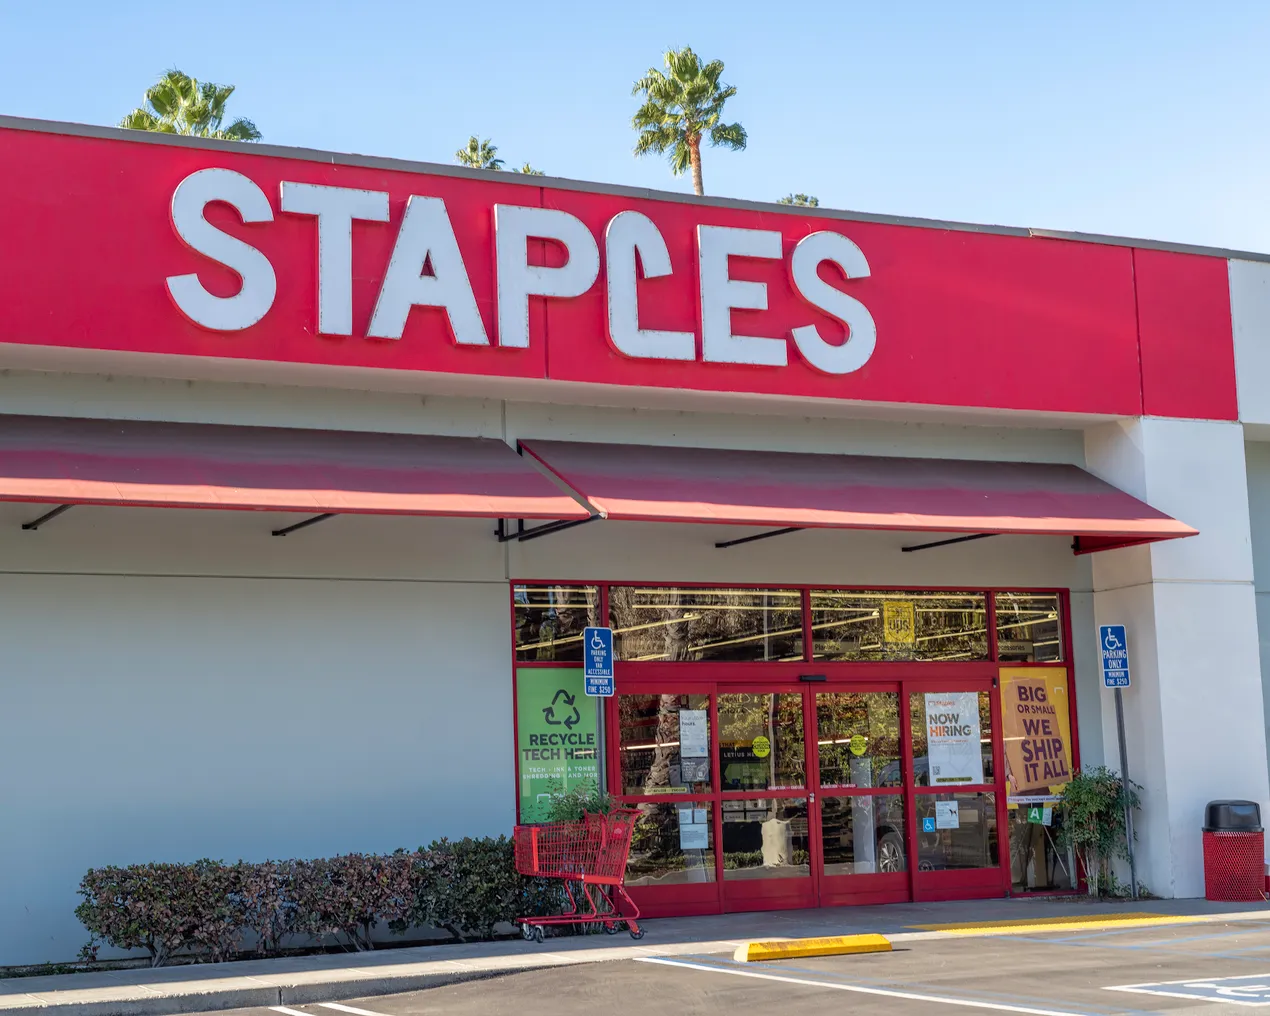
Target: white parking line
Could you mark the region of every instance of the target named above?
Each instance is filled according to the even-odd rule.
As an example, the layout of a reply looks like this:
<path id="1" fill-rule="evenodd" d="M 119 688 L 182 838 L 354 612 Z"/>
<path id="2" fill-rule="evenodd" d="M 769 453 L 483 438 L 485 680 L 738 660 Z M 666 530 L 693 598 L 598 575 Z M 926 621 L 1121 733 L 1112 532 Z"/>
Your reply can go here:
<path id="1" fill-rule="evenodd" d="M 646 962 L 710 972 L 808 986 L 826 988 L 851 992 L 973 1008 L 1027 1014 L 1031 1016 L 1084 1016 L 1084 1014 L 1068 1011 L 1044 1009 L 1003 1003 L 954 998 L 834 982 L 800 978 L 754 971 L 713 966 L 657 957 L 635 957 L 636 962 Z"/>
<path id="2" fill-rule="evenodd" d="M 385 1016 L 385 1014 L 366 1010 L 338 1003 L 317 1003 L 322 1007 L 335 1010 L 355 1016 Z"/>
<path id="3" fill-rule="evenodd" d="M 271 1006 L 269 1010 L 284 1014 L 284 1016 L 311 1016 L 311 1014 L 305 1013 L 299 1010 L 289 1008 L 281 1006 Z"/>

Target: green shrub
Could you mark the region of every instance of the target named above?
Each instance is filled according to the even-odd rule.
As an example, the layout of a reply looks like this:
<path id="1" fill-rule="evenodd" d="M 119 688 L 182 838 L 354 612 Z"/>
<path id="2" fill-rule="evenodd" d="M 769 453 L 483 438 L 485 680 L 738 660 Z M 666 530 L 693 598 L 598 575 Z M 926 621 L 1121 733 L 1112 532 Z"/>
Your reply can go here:
<path id="1" fill-rule="evenodd" d="M 556 780 L 547 781 L 548 792 L 551 794 L 546 821 L 551 822 L 581 821 L 585 814 L 609 814 L 617 805 L 615 798 L 592 782 L 585 782 L 565 791 Z"/>
<path id="2" fill-rule="evenodd" d="M 564 899 L 560 882 L 526 878 L 516 873 L 511 840 L 500 838 L 441 840 L 410 854 L 402 850 L 390 855 L 349 854 L 328 859 L 225 863 L 206 859 L 190 864 L 147 864 L 89 870 L 81 882 L 76 914 L 92 936 L 82 955 L 94 956 L 101 942 L 120 949 L 146 948 L 155 967 L 179 956 L 197 961 L 223 961 L 241 950 L 248 935 L 254 936 L 259 955 L 277 955 L 288 936 L 304 936 L 319 943 L 332 937 L 347 949 L 372 949 L 371 931 L 382 922 L 398 935 L 423 924 L 445 929 L 461 941 L 494 937 L 496 926 L 522 917 L 559 913 Z"/>
<path id="3" fill-rule="evenodd" d="M 204 859 L 188 864 L 146 864 L 90 870 L 81 882 L 80 893 L 85 899 L 76 909 L 76 915 L 93 936 L 86 950 L 93 951 L 97 939 L 123 949 L 145 948 L 149 953 L 152 966 L 160 966 L 178 952 L 214 962 L 228 958 L 239 945 L 246 918 L 240 890 L 241 866 L 227 866 L 221 862 Z"/>
<path id="4" fill-rule="evenodd" d="M 1089 894 L 1094 896 L 1114 894 L 1116 883 L 1109 864 L 1113 858 L 1128 859 L 1125 819 L 1126 803 L 1131 810 L 1137 810 L 1140 804 L 1138 792 L 1141 787 L 1131 781 L 1127 787 L 1119 774 L 1105 767 L 1089 767 L 1076 772 L 1062 792 L 1061 799 L 1067 810 L 1067 817 L 1058 835 L 1059 847 L 1071 847 L 1079 854 L 1085 873 Z"/>

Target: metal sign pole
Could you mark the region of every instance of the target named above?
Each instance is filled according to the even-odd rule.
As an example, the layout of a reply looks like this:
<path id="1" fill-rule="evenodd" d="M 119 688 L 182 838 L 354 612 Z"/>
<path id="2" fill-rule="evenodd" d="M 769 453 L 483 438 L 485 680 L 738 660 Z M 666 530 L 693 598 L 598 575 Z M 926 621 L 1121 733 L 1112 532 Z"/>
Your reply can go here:
<path id="1" fill-rule="evenodd" d="M 1138 900 L 1138 893 L 1136 874 L 1133 820 L 1130 793 L 1130 781 L 1128 768 L 1122 692 L 1121 687 L 1116 687 L 1114 691 L 1119 750 L 1120 768 L 1124 794 L 1124 811 L 1127 843 L 1131 880 L 1131 899 Z"/>

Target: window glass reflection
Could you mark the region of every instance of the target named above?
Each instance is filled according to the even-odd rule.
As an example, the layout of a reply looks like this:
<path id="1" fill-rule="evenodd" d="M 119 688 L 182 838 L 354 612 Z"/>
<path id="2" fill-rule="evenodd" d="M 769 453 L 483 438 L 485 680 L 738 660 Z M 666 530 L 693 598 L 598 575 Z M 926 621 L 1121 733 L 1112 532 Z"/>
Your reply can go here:
<path id="1" fill-rule="evenodd" d="M 999 865 L 995 793 L 957 793 L 953 794 L 921 794 L 916 796 L 916 809 L 918 836 L 918 868 L 923 871 L 990 868 Z"/>
<path id="2" fill-rule="evenodd" d="M 1063 660 L 1059 596 L 1053 594 L 1012 593 L 994 593 L 998 658 L 1004 662 L 1057 662 Z"/>
<path id="3" fill-rule="evenodd" d="M 672 803 L 644 803 L 637 806 L 640 813 L 633 831 L 627 865 L 626 886 L 640 886 L 703 883 L 715 882 L 715 860 L 713 836 L 713 812 L 711 803 L 700 801 L 685 801 Z"/>
<path id="4" fill-rule="evenodd" d="M 793 878 L 810 876 L 810 852 L 807 799 L 782 799 L 731 801 L 722 801 L 724 881 L 756 878 Z"/>
<path id="5" fill-rule="evenodd" d="M 863 788 L 901 785 L 898 703 L 899 696 L 894 693 L 868 693 L 836 692 L 816 694 L 817 740 L 819 758 L 820 786 L 828 788 Z"/>
<path id="6" fill-rule="evenodd" d="M 903 796 L 896 794 L 821 798 L 821 828 L 824 853 L 824 871 L 826 875 L 863 874 L 893 874 L 907 870 L 907 849 L 904 831 Z"/>
<path id="7" fill-rule="evenodd" d="M 806 768 L 802 695 L 795 693 L 776 694 L 745 693 L 718 695 L 718 715 L 722 790 L 739 791 L 803 788 L 806 784 Z"/>
<path id="8" fill-rule="evenodd" d="M 709 722 L 709 696 L 700 695 L 642 694 L 620 696 L 618 701 L 621 792 L 627 795 L 646 795 L 708 792 L 711 788 L 711 748 Z"/>
<path id="9" fill-rule="evenodd" d="M 802 598 L 798 590 L 711 589 L 660 587 L 614 587 L 610 588 L 609 607 L 618 659 L 630 661 L 764 661 L 801 659 L 802 625 Z"/>
<path id="10" fill-rule="evenodd" d="M 982 594 L 967 592 L 927 592 L 811 590 L 813 658 L 826 660 L 895 661 L 922 660 L 932 661 L 985 660 L 989 658 L 986 619 L 986 598 Z"/>
<path id="11" fill-rule="evenodd" d="M 582 634 L 585 627 L 599 625 L 599 592 L 597 586 L 540 585 L 513 585 L 515 637 L 515 654 L 517 662 L 582 662 Z"/>

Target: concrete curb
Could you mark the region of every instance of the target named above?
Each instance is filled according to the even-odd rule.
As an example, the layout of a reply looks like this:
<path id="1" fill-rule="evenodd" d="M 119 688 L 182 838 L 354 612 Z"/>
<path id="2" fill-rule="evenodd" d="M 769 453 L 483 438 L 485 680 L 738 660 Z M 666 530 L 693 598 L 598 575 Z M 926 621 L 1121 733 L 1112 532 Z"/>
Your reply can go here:
<path id="1" fill-rule="evenodd" d="M 93 987 L 72 988 L 73 979 L 87 975 L 65 975 L 67 987 L 31 984 L 32 991 L 21 992 L 21 980 L 8 981 L 0 998 L 0 1016 L 174 1016 L 185 1013 L 271 1006 L 293 1006 L 414 991 L 509 974 L 557 967 L 644 958 L 708 954 L 731 954 L 752 939 L 735 938 L 632 945 L 583 946 L 556 950 L 520 949 L 485 956 L 409 961 L 404 957 L 381 953 L 364 966 L 262 972 L 258 964 L 242 964 L 256 973 L 238 972 L 239 964 L 147 971 L 149 983 L 129 983 L 116 975 Z M 1077 930 L 1073 925 L 1089 923 L 1108 928 L 1119 926 L 1147 927 L 1226 922 L 1270 921 L 1270 908 L 1232 913 L 1136 915 L 1088 922 L 1069 919 L 1048 923 L 1043 920 L 1012 920 L 964 925 L 908 925 L 912 930 L 883 933 L 892 945 L 1014 934 L 1032 935 Z M 178 975 L 187 972 L 197 976 L 182 980 Z M 776 943 L 782 939 L 769 936 L 762 941 Z"/>

